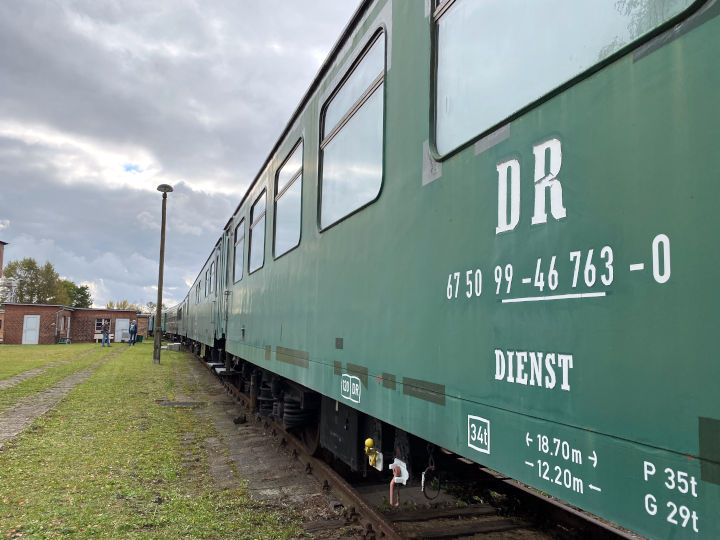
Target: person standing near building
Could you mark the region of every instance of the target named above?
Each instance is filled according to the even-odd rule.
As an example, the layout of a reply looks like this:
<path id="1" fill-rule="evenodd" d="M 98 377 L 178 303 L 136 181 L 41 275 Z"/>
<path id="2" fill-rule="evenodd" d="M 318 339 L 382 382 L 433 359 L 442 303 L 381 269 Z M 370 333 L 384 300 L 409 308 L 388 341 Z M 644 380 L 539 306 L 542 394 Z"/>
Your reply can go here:
<path id="1" fill-rule="evenodd" d="M 109 348 L 110 346 L 109 334 L 110 332 L 110 319 L 104 319 L 103 324 L 101 328 L 102 338 L 102 347 L 105 347 L 106 342 Z"/>
<path id="2" fill-rule="evenodd" d="M 133 319 L 130 324 L 129 327 L 129 345 L 134 345 L 136 341 L 137 329 L 138 329 L 137 325 L 136 320 Z"/>

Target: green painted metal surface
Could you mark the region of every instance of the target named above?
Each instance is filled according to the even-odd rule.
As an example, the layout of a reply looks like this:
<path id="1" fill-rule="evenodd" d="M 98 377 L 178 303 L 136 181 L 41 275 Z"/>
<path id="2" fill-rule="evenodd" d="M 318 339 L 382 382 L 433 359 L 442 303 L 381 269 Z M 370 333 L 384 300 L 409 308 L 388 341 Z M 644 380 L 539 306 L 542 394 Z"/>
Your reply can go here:
<path id="1" fill-rule="evenodd" d="M 263 189 L 268 189 L 264 267 L 234 284 L 226 283 L 229 235 L 222 239 L 219 291 L 228 289 L 227 351 L 651 538 L 717 538 L 720 534 L 720 366 L 717 335 L 720 325 L 719 254 L 714 242 L 720 224 L 716 207 L 720 190 L 717 144 L 720 139 L 720 19 L 715 6 L 698 22 L 665 34 L 651 49 L 622 56 L 511 121 L 494 144 L 471 144 L 436 164 L 427 155 L 431 134 L 431 23 L 420 2 L 373 2 L 227 227 L 231 232 Z M 323 104 L 355 56 L 379 26 L 389 37 L 385 93 L 384 181 L 378 201 L 320 234 L 318 224 L 319 123 Z M 301 244 L 278 260 L 272 260 L 273 174 L 300 138 L 304 146 Z M 195 303 L 193 290 L 189 294 L 188 336 L 207 344 L 223 333 L 225 298 L 221 293 Z"/>

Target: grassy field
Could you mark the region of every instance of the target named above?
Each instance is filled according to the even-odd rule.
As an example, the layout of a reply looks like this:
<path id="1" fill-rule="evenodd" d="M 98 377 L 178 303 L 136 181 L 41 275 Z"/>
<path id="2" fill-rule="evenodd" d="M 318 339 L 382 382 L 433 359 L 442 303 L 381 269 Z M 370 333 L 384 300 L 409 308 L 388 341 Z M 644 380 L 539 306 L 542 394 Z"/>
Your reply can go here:
<path id="1" fill-rule="evenodd" d="M 84 369 L 110 355 L 112 348 L 103 348 L 93 344 L 81 344 L 75 351 L 74 346 L 62 345 L 48 346 L 25 346 L 26 350 L 25 354 L 30 365 L 35 364 L 30 369 L 44 368 L 46 371 L 10 387 L 0 390 L 0 412 L 15 404 L 21 399 L 44 390 L 77 371 Z M 15 364 L 15 369 L 8 368 L 7 371 L 16 375 L 26 370 L 17 371 L 18 364 L 21 368 L 25 365 L 26 359 L 11 353 L 12 360 L 6 362 L 4 352 L 4 346 L 0 350 L 0 365 Z M 57 349 L 61 351 L 47 351 L 43 349 Z M 37 351 L 39 358 L 34 358 Z"/>
<path id="2" fill-rule="evenodd" d="M 24 371 L 44 367 L 52 363 L 65 361 L 96 348 L 95 344 L 88 343 L 75 345 L 71 348 L 66 345 L 42 346 L 12 345 L 3 345 L 0 349 L 0 381 Z"/>
<path id="3" fill-rule="evenodd" d="M 218 490 L 210 476 L 203 441 L 214 434 L 212 425 L 201 421 L 191 409 L 158 406 L 154 399 L 174 399 L 176 385 L 182 385 L 180 374 L 187 369 L 188 357 L 181 353 L 163 352 L 162 365 L 152 364 L 152 344 L 142 344 L 132 348 L 121 345 L 106 350 L 97 346 L 87 355 L 87 345 L 25 346 L 20 354 L 14 347 L 0 346 L 0 369 L 10 373 L 60 360 L 70 351 L 81 358 L 61 366 L 81 369 L 98 362 L 97 372 L 77 387 L 53 410 L 39 418 L 19 436 L 6 443 L 0 454 L 0 535 L 11 538 L 105 537 L 114 538 L 292 538 L 302 536 L 297 522 L 285 513 L 281 514 L 251 501 L 242 486 L 228 490 Z M 44 377 L 59 368 L 54 368 L 36 378 Z M 2 398 L 13 388 L 0 391 Z M 47 378 L 38 388 L 52 383 Z M 178 392 L 189 390 L 178 386 Z"/>

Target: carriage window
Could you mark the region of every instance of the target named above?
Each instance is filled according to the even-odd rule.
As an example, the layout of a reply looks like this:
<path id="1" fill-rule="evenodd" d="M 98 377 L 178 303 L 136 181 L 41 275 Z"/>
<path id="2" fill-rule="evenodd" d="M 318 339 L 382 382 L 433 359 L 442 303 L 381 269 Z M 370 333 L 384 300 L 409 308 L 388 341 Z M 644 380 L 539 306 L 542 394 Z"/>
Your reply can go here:
<path id="1" fill-rule="evenodd" d="M 322 164 L 320 216 L 321 228 L 326 228 L 374 200 L 378 195 L 381 187 L 383 167 L 383 128 L 385 48 L 384 36 L 380 34 L 353 67 L 350 74 L 331 98 L 325 108 L 323 117 Z"/>
<path id="2" fill-rule="evenodd" d="M 209 271 L 209 273 L 208 294 L 212 294 L 215 292 L 216 288 L 215 263 L 211 263 Z"/>
<path id="3" fill-rule="evenodd" d="M 265 226 L 266 204 L 265 198 L 266 194 L 264 190 L 261 195 L 256 201 L 251 208 L 250 243 L 249 268 L 250 273 L 262 267 L 264 262 Z"/>
<path id="4" fill-rule="evenodd" d="M 244 218 L 238 225 L 235 230 L 235 243 L 233 279 L 236 282 L 242 279 L 243 275 L 244 249 L 245 229 Z"/>
<path id="5" fill-rule="evenodd" d="M 496 125 L 527 105 L 603 60 L 687 8 L 695 0 L 594 0 L 590 1 L 556 0 L 549 2 L 529 2 L 525 0 L 448 0 L 436 3 L 437 36 L 436 105 L 436 148 L 440 154 L 445 154 Z"/>
<path id="6" fill-rule="evenodd" d="M 279 170 L 276 178 L 275 217 L 275 231 L 274 248 L 276 257 L 280 256 L 298 245 L 300 240 L 301 220 L 302 172 L 303 146 L 301 142 Z"/>

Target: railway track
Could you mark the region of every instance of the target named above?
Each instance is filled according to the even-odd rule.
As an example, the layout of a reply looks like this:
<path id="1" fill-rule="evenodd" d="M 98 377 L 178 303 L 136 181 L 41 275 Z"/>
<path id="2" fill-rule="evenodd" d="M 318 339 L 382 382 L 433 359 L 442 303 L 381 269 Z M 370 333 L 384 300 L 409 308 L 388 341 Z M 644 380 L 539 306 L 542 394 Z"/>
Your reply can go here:
<path id="1" fill-rule="evenodd" d="M 343 537 L 399 539 L 504 538 L 540 539 L 563 538 L 571 539 L 640 538 L 604 523 L 587 514 L 544 496 L 509 478 L 448 453 L 438 457 L 454 479 L 463 478 L 462 482 L 448 481 L 452 494 L 446 494 L 431 506 L 421 493 L 419 486 L 401 487 L 399 508 L 390 507 L 387 497 L 389 483 L 353 478 L 349 480 L 322 460 L 309 454 L 301 441 L 285 431 L 282 426 L 269 417 L 264 418 L 255 411 L 250 411 L 250 399 L 230 382 L 220 379 L 228 394 L 247 409 L 247 421 L 259 424 L 304 465 L 305 473 L 313 475 L 332 496 L 341 502 L 345 509 L 340 519 L 315 521 L 305 525 L 306 531 L 312 536 L 331 539 L 341 528 Z M 215 376 L 212 368 L 204 360 L 197 359 Z M 462 503 L 463 499 L 475 500 L 472 504 Z M 467 496 L 470 491 L 481 495 Z"/>

